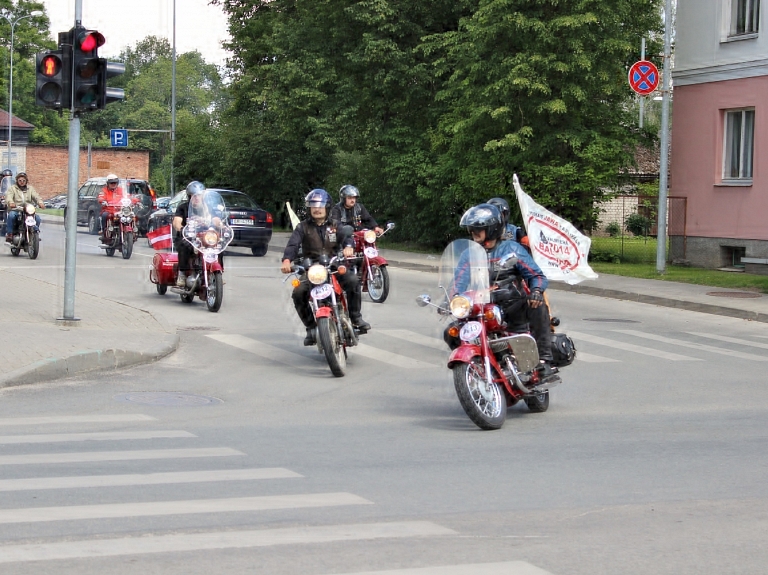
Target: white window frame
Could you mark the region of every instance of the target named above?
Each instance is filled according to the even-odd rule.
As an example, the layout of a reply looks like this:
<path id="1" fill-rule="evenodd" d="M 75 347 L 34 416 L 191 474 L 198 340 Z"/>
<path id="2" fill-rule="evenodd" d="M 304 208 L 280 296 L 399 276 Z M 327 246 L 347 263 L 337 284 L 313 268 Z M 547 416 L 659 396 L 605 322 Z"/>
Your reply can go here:
<path id="1" fill-rule="evenodd" d="M 729 23 L 727 37 L 731 39 L 744 39 L 756 37 L 759 32 L 759 24 L 761 12 L 761 0 L 729 0 L 730 4 L 728 18 Z M 745 18 L 743 30 L 738 30 L 738 14 L 741 10 L 739 9 L 744 9 Z"/>
<path id="2" fill-rule="evenodd" d="M 754 161 L 755 107 L 724 110 L 723 121 L 723 149 L 722 180 L 723 184 L 751 185 L 753 179 Z M 734 152 L 732 142 L 733 122 L 738 117 L 740 121 L 738 144 L 738 149 Z M 736 160 L 738 164 L 738 174 L 734 176 L 731 168 L 734 163 L 733 153 L 739 154 Z M 747 126 L 751 120 L 751 126 Z"/>

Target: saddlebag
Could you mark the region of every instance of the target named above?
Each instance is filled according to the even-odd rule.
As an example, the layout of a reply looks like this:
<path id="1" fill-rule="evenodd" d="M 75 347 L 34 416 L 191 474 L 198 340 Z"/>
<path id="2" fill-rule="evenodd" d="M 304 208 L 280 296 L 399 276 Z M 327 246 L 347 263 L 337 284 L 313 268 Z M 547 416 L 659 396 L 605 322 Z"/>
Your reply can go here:
<path id="1" fill-rule="evenodd" d="M 151 281 L 160 285 L 174 285 L 176 282 L 178 263 L 178 253 L 172 252 L 159 252 L 154 255 L 153 260 L 153 267 L 150 274 Z"/>
<path id="2" fill-rule="evenodd" d="M 552 343 L 553 365 L 557 367 L 562 367 L 570 365 L 574 361 L 576 354 L 576 348 L 572 339 L 563 332 L 551 333 Z"/>

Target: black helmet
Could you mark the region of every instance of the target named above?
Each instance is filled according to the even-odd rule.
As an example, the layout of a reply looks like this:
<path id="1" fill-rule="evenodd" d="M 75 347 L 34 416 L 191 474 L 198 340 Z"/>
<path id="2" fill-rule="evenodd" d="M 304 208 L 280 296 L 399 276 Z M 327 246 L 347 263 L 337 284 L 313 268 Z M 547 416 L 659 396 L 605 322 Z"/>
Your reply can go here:
<path id="1" fill-rule="evenodd" d="M 487 201 L 486 203 L 494 206 L 498 208 L 501 214 L 503 222 L 506 225 L 509 221 L 510 212 L 510 208 L 508 203 L 505 199 L 498 197 L 494 197 Z"/>
<path id="2" fill-rule="evenodd" d="M 201 182 L 197 181 L 192 181 L 186 186 L 187 197 L 190 198 L 194 195 L 198 193 L 203 192 L 206 188 Z"/>
<path id="3" fill-rule="evenodd" d="M 9 169 L 4 169 L 0 174 L 0 176 L 5 177 L 11 176 L 13 175 L 11 170 Z"/>
<path id="4" fill-rule="evenodd" d="M 501 213 L 497 207 L 488 203 L 484 203 L 473 207 L 465 212 L 460 221 L 460 226 L 466 227 L 469 232 L 482 229 L 486 231 L 486 241 L 500 239 L 504 229 L 504 225 Z"/>
<path id="5" fill-rule="evenodd" d="M 316 188 L 310 191 L 305 198 L 305 205 L 307 208 L 318 207 L 325 207 L 326 209 L 330 208 L 331 202 L 331 196 L 323 189 Z"/>
<path id="6" fill-rule="evenodd" d="M 341 187 L 339 192 L 340 200 L 343 201 L 348 197 L 359 197 L 360 195 L 358 188 L 352 185 L 347 184 Z"/>

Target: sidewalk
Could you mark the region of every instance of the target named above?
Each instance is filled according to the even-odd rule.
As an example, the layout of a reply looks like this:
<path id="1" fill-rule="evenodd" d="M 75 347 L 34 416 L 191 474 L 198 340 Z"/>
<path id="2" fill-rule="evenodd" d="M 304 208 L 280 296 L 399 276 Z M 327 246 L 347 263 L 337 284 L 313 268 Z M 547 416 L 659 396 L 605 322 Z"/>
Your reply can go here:
<path id="1" fill-rule="evenodd" d="M 24 276 L 10 269 L 0 270 L 0 280 L 4 293 L 20 293 L 30 305 L 3 306 L 0 318 L 0 329 L 6 336 L 6 343 L 0 349 L 0 360 L 3 370 L 0 376 L 0 387 L 47 381 L 98 370 L 112 370 L 155 361 L 173 352 L 178 346 L 179 338 L 174 328 L 149 312 L 88 294 L 77 291 L 78 314 L 87 319 L 77 322 L 62 322 L 35 306 L 34 302 L 59 301 L 62 297 L 60 286 Z M 768 323 L 768 297 L 729 289 L 601 274 L 599 279 L 572 286 L 552 281 L 550 289 L 567 291 L 764 322 Z M 439 256 L 385 249 L 379 251 L 392 267 L 432 272 L 438 271 Z M 275 232 L 269 250 L 276 255 L 282 253 L 289 236 L 287 232 Z M 57 223 L 61 218 L 43 216 L 48 223 Z"/>

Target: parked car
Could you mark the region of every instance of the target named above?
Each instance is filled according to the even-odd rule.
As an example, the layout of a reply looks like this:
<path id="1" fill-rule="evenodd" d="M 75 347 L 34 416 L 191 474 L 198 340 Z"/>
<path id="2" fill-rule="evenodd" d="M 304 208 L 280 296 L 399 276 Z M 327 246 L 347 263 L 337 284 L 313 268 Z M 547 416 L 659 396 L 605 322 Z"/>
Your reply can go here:
<path id="1" fill-rule="evenodd" d="M 106 177 L 88 179 L 78 191 L 77 214 L 77 222 L 88 226 L 88 232 L 94 235 L 99 232 L 101 207 L 98 201 L 99 194 L 106 184 Z M 146 233 L 150 215 L 155 206 L 156 193 L 146 180 L 130 178 L 120 178 L 119 187 L 126 191 L 132 196 L 138 196 L 142 201 L 133 209 L 137 219 L 139 235 Z"/>
<path id="2" fill-rule="evenodd" d="M 67 194 L 60 194 L 47 199 L 43 201 L 46 208 L 53 209 L 60 209 L 66 207 L 67 201 Z"/>
<path id="3" fill-rule="evenodd" d="M 243 192 L 225 189 L 211 188 L 220 194 L 229 213 L 229 224 L 235 234 L 230 246 L 249 247 L 253 255 L 262 256 L 266 254 L 272 234 L 273 220 L 272 214 L 263 209 L 251 198 Z M 186 198 L 186 191 L 184 190 L 171 197 L 165 209 L 159 209 L 150 215 L 148 225 L 149 231 L 171 224 L 176 209 Z"/>

